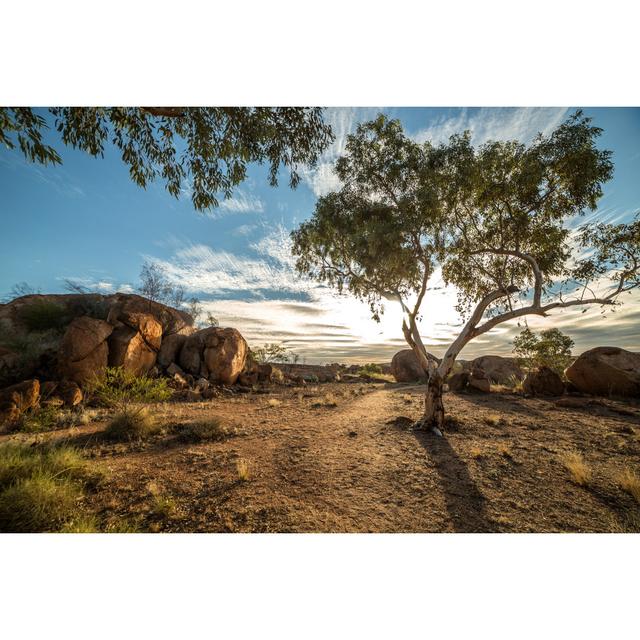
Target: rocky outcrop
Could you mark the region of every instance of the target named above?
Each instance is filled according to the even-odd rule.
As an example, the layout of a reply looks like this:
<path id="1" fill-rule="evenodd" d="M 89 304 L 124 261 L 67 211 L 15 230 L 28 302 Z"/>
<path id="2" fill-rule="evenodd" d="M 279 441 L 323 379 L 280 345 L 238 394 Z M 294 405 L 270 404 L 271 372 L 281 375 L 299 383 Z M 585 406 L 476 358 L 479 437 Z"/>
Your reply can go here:
<path id="1" fill-rule="evenodd" d="M 563 394 L 565 390 L 565 385 L 560 376 L 554 371 L 548 367 L 542 366 L 535 370 L 529 372 L 525 377 L 523 383 L 523 390 L 527 395 L 536 396 L 559 396 Z"/>
<path id="2" fill-rule="evenodd" d="M 113 331 L 113 326 L 104 321 L 85 316 L 72 320 L 67 328 L 63 337 L 59 353 L 59 366 L 62 377 L 82 385 L 88 383 L 103 371 L 108 364 L 108 354 L 109 350 L 107 340 Z"/>
<path id="3" fill-rule="evenodd" d="M 0 425 L 8 425 L 18 420 L 23 413 L 28 410 L 38 406 L 40 395 L 40 384 L 38 379 L 24 381 L 1 390 L 0 391 Z"/>
<path id="4" fill-rule="evenodd" d="M 509 385 L 514 379 L 520 380 L 524 377 L 524 373 L 514 358 L 510 358 L 492 355 L 486 355 L 474 359 L 471 364 L 471 370 L 483 370 L 489 380 L 495 384 Z"/>
<path id="5" fill-rule="evenodd" d="M 581 354 L 565 371 L 565 375 L 574 388 L 581 392 L 593 395 L 615 395 L 635 397 L 640 397 L 640 353 L 632 352 L 616 347 L 598 347 Z"/>
<path id="6" fill-rule="evenodd" d="M 464 391 L 467 387 L 469 383 L 470 375 L 468 372 L 463 371 L 461 372 L 452 374 L 447 380 L 448 386 L 450 391 L 455 392 L 459 392 Z"/>
<path id="7" fill-rule="evenodd" d="M 473 369 L 468 379 L 468 389 L 485 393 L 489 393 L 491 388 L 491 381 L 485 372 L 481 369 Z"/>
<path id="8" fill-rule="evenodd" d="M 201 330 L 187 337 L 180 351 L 179 364 L 183 370 L 194 376 L 207 378 L 211 383 L 231 385 L 235 383 L 245 367 L 249 350 L 247 343 L 237 329 L 229 328 L 210 327 Z"/>
<path id="9" fill-rule="evenodd" d="M 424 380 L 426 376 L 424 371 L 412 349 L 406 349 L 398 352 L 393 356 L 390 369 L 391 373 L 395 378 L 397 382 L 411 382 Z M 436 366 L 439 364 L 439 360 L 431 354 L 427 353 L 428 361 Z"/>

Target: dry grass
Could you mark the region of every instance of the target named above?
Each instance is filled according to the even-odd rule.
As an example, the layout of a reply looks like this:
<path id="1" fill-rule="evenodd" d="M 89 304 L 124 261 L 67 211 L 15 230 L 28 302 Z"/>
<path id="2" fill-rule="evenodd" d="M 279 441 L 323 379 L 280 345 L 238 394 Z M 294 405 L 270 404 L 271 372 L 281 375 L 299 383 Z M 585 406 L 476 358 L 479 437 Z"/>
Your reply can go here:
<path id="1" fill-rule="evenodd" d="M 504 443 L 500 443 L 497 448 L 498 453 L 504 457 L 509 459 L 513 459 L 513 453 L 511 449 L 508 445 Z"/>
<path id="2" fill-rule="evenodd" d="M 625 468 L 617 477 L 617 482 L 622 490 L 628 493 L 640 504 L 640 478 L 631 468 Z"/>
<path id="3" fill-rule="evenodd" d="M 484 453 L 482 449 L 481 448 L 477 446 L 472 446 L 469 452 L 470 456 L 474 459 L 479 459 L 483 457 L 484 457 Z"/>
<path id="4" fill-rule="evenodd" d="M 272 398 L 267 401 L 268 406 L 273 408 L 278 407 L 282 405 L 282 401 L 278 399 L 274 398 Z"/>
<path id="5" fill-rule="evenodd" d="M 582 455 L 577 452 L 569 452 L 562 457 L 561 460 L 570 475 L 573 482 L 580 486 L 588 486 L 591 480 L 592 474 L 591 469 L 582 456 Z"/>
<path id="6" fill-rule="evenodd" d="M 312 404 L 312 408 L 336 408 L 338 405 L 337 399 L 335 395 L 331 393 L 326 393 L 319 401 Z"/>
<path id="7" fill-rule="evenodd" d="M 228 427 L 224 426 L 219 418 L 214 417 L 210 419 L 196 422 L 185 425 L 179 425 L 176 429 L 178 434 L 178 438 L 184 442 L 195 443 L 211 441 L 222 441 L 235 434 L 234 430 Z"/>
<path id="8" fill-rule="evenodd" d="M 105 438 L 116 441 L 130 441 L 143 440 L 160 432 L 161 428 L 155 418 L 145 407 L 141 409 L 133 410 L 129 409 L 117 412 L 107 426 L 104 432 Z"/>
<path id="9" fill-rule="evenodd" d="M 412 403 L 413 399 L 413 397 L 409 394 L 403 394 L 401 397 L 401 398 L 406 404 Z"/>
<path id="10" fill-rule="evenodd" d="M 240 481 L 245 482 L 250 479 L 249 466 L 246 460 L 242 459 L 236 460 L 236 470 Z"/>
<path id="11" fill-rule="evenodd" d="M 152 506 L 150 512 L 152 516 L 164 519 L 170 518 L 175 513 L 176 507 L 176 502 L 171 496 L 165 495 L 156 495 L 153 497 Z"/>

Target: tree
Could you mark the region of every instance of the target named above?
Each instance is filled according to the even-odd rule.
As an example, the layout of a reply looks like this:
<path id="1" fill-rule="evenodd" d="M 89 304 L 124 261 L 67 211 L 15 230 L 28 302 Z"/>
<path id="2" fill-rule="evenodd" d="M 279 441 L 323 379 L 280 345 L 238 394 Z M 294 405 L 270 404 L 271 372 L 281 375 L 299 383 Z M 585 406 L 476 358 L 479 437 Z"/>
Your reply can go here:
<path id="1" fill-rule="evenodd" d="M 265 343 L 263 346 L 252 350 L 252 356 L 255 361 L 262 364 L 271 363 L 289 363 L 294 355 L 283 345 L 275 343 Z"/>
<path id="2" fill-rule="evenodd" d="M 164 269 L 161 265 L 151 262 L 145 262 L 142 267 L 140 275 L 141 283 L 138 290 L 141 295 L 155 302 L 159 302 L 170 305 L 173 301 L 174 297 L 174 287 L 167 277 Z"/>
<path id="3" fill-rule="evenodd" d="M 213 316 L 213 315 L 210 311 L 207 315 L 207 319 L 206 322 L 207 326 L 215 327 L 219 327 L 219 322 L 217 318 Z"/>
<path id="4" fill-rule="evenodd" d="M 617 304 L 622 294 L 639 285 L 640 218 L 628 224 L 583 226 L 573 243 L 566 222 L 588 209 L 595 210 L 603 185 L 614 171 L 609 152 L 595 147 L 600 131 L 579 110 L 549 135 L 538 135 L 528 146 L 517 141 L 489 142 L 474 149 L 469 132 L 453 136 L 443 145 L 419 144 L 404 135 L 400 123 L 380 115 L 376 120 L 360 125 L 347 142 L 344 155 L 334 165 L 343 187 L 317 200 L 314 215 L 291 234 L 298 271 L 369 302 L 374 319 L 379 319 L 386 300 L 398 301 L 403 309 L 403 335 L 423 367 L 427 380 L 424 414 L 415 426 L 440 432 L 444 423 L 442 385 L 465 344 L 505 322 L 532 314 L 544 316 L 557 309 L 595 304 L 609 306 Z M 439 266 L 445 283 L 457 287 L 459 309 L 466 321 L 437 366 L 429 363 L 417 323 L 432 277 Z"/>
<path id="5" fill-rule="evenodd" d="M 289 169 L 289 185 L 294 189 L 300 181 L 299 167 L 303 165 L 313 166 L 334 138 L 330 126 L 324 123 L 322 108 L 275 107 L 57 107 L 48 109 L 64 144 L 85 151 L 94 157 L 103 157 L 106 144 L 110 142 L 119 150 L 134 182 L 144 188 L 157 178 L 163 179 L 168 192 L 177 198 L 184 192 L 190 192 L 194 207 L 200 211 L 218 207 L 218 193 L 230 199 L 234 188 L 246 178 L 247 165 L 252 162 L 267 163 L 269 167 L 269 184 L 278 185 L 278 173 L 281 165 Z M 0 141 L 13 150 L 17 145 L 28 160 L 46 165 L 61 164 L 62 160 L 55 148 L 43 142 L 43 132 L 48 129 L 47 119 L 30 108 L 6 108 L 0 108 Z"/>
<path id="6" fill-rule="evenodd" d="M 535 367 L 546 366 L 552 369 L 561 375 L 572 360 L 571 351 L 574 345 L 574 341 L 558 329 L 554 328 L 541 331 L 539 335 L 533 332 L 527 327 L 513 339 L 513 351 L 521 363 L 530 369 Z"/>

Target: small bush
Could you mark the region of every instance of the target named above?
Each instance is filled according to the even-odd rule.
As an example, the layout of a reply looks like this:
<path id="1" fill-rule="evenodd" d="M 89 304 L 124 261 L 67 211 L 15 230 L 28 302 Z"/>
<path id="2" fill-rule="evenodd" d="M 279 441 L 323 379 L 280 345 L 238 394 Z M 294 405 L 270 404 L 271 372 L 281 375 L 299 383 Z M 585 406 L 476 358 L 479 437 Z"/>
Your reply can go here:
<path id="1" fill-rule="evenodd" d="M 39 474 L 28 478 L 22 479 L 0 493 L 0 530 L 15 532 L 32 532 L 55 531 L 74 516 L 78 500 L 82 496 L 81 487 L 67 479 L 59 478 L 46 474 Z"/>
<path id="2" fill-rule="evenodd" d="M 240 481 L 245 482 L 249 480 L 250 476 L 248 463 L 243 459 L 239 459 L 236 463 L 236 470 Z"/>
<path id="3" fill-rule="evenodd" d="M 61 533 L 98 533 L 100 530 L 97 519 L 93 516 L 81 515 L 66 523 L 60 530 Z"/>
<path id="4" fill-rule="evenodd" d="M 175 511 L 176 507 L 175 500 L 170 496 L 154 495 L 152 506 L 150 512 L 152 516 L 165 519 L 171 517 Z"/>
<path id="5" fill-rule="evenodd" d="M 280 406 L 282 403 L 282 401 L 278 399 L 272 398 L 267 401 L 267 405 L 270 407 L 274 408 Z"/>
<path id="6" fill-rule="evenodd" d="M 634 498 L 640 504 L 640 478 L 633 470 L 626 468 L 619 474 L 617 481 L 620 487 Z"/>
<path id="7" fill-rule="evenodd" d="M 564 456 L 562 460 L 565 467 L 568 471 L 574 483 L 580 486 L 585 486 L 589 484 L 592 475 L 591 470 L 580 454 L 576 452 L 570 452 Z"/>
<path id="8" fill-rule="evenodd" d="M 117 412 L 107 426 L 104 432 L 105 437 L 110 440 L 123 442 L 130 441 L 139 441 L 147 438 L 160 432 L 161 428 L 153 415 L 145 408 L 141 408 L 136 410 L 129 409 Z"/>
<path id="9" fill-rule="evenodd" d="M 119 367 L 117 368 L 107 368 L 102 377 L 95 380 L 88 386 L 88 393 L 101 404 L 105 406 L 125 411 L 131 403 L 144 402 L 162 402 L 168 400 L 171 396 L 172 392 L 168 385 L 168 380 L 164 378 L 152 378 L 145 375 L 137 376 Z"/>
<path id="10" fill-rule="evenodd" d="M 26 305 L 20 309 L 19 316 L 28 331 L 44 331 L 52 329 L 56 330 L 60 330 L 66 326 L 71 320 L 70 314 L 66 307 L 49 301 L 41 301 Z"/>
<path id="11" fill-rule="evenodd" d="M 179 439 L 185 442 L 195 443 L 207 441 L 221 441 L 232 435 L 232 431 L 228 428 L 222 425 L 221 421 L 216 418 L 205 421 L 201 421 L 182 426 L 178 432 Z"/>
<path id="12" fill-rule="evenodd" d="M 327 392 L 324 396 L 321 401 L 311 404 L 312 408 L 334 408 L 338 406 L 337 400 L 333 394 Z"/>
<path id="13" fill-rule="evenodd" d="M 374 363 L 368 363 L 359 368 L 358 374 L 361 375 L 382 374 L 382 367 Z"/>
<path id="14" fill-rule="evenodd" d="M 43 406 L 27 412 L 20 417 L 14 428 L 17 431 L 28 433 L 34 433 L 52 430 L 58 427 L 58 410 L 52 406 Z"/>
<path id="15" fill-rule="evenodd" d="M 473 459 L 477 459 L 482 458 L 484 454 L 482 449 L 477 446 L 471 447 L 470 454 Z"/>

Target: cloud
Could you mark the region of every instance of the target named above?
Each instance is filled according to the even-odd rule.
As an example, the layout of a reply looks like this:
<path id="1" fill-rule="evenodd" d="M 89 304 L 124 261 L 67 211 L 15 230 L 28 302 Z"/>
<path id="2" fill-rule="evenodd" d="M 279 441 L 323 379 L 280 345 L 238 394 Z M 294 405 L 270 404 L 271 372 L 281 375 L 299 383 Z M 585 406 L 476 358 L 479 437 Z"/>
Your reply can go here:
<path id="1" fill-rule="evenodd" d="M 418 142 L 430 141 L 435 144 L 446 142 L 451 135 L 467 130 L 471 130 L 473 143 L 477 145 L 492 140 L 509 140 L 516 139 L 526 143 L 531 141 L 537 133 L 541 132 L 547 134 L 554 130 L 566 117 L 568 108 L 537 108 L 523 107 L 521 108 L 482 108 L 475 110 L 464 108 L 454 116 L 442 116 L 429 125 L 412 136 Z"/>
<path id="2" fill-rule="evenodd" d="M 258 197 L 248 194 L 241 190 L 237 190 L 232 198 L 221 200 L 219 204 L 219 208 L 220 210 L 232 213 L 260 213 L 264 212 L 264 202 Z"/>

